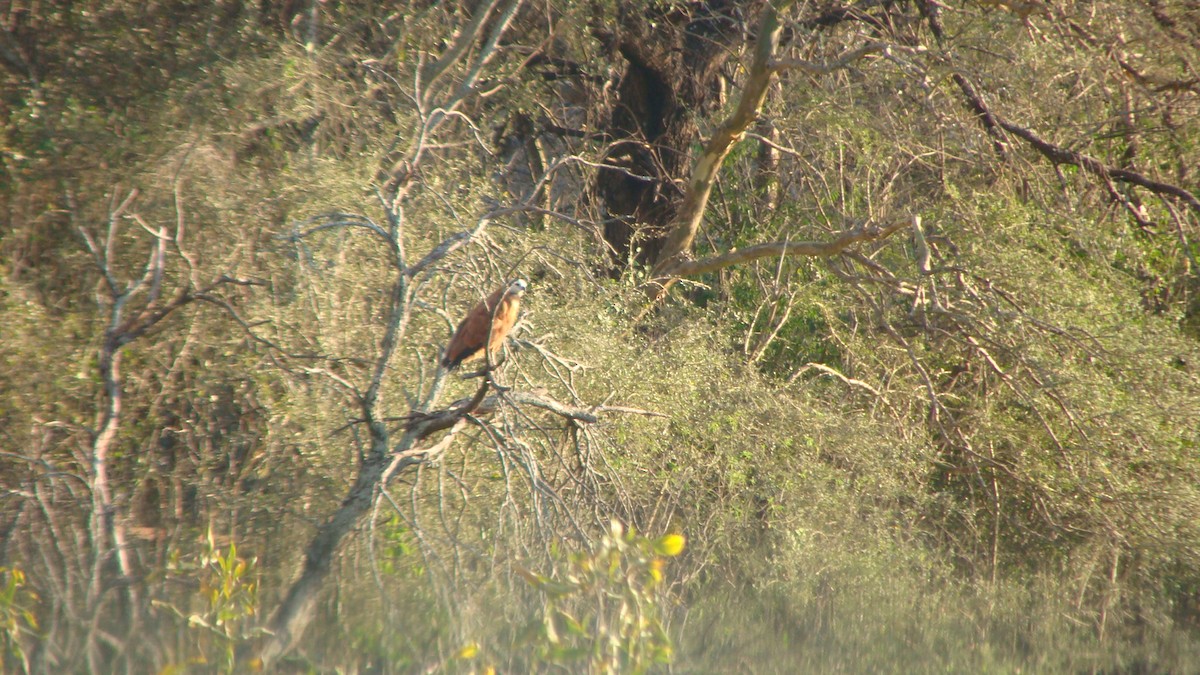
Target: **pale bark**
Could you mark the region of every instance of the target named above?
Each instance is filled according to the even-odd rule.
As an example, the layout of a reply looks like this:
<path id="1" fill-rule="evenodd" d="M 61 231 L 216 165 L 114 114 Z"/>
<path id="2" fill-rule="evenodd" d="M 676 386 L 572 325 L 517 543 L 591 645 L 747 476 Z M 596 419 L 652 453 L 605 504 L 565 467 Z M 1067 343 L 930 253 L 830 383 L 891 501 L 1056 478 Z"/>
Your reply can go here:
<path id="1" fill-rule="evenodd" d="M 681 260 L 671 267 L 671 275 L 681 277 L 693 276 L 766 257 L 794 256 L 825 257 L 837 255 L 852 245 L 858 243 L 883 239 L 900 230 L 911 226 L 911 220 L 903 220 L 883 225 L 867 225 L 853 228 L 828 241 L 774 242 L 760 244 L 699 260 Z"/>
<path id="2" fill-rule="evenodd" d="M 202 289 L 194 289 L 189 281 L 168 301 L 162 302 L 167 241 L 175 241 L 177 253 L 186 259 L 188 254 L 179 244 L 182 238 L 183 222 L 180 214 L 173 237 L 165 229 L 153 230 L 135 214 L 129 214 L 138 195 L 137 189 L 132 191 L 110 212 L 103 243 L 85 227 L 79 226 L 78 231 L 104 280 L 108 320 L 97 356 L 97 366 L 104 392 L 103 405 L 89 451 L 88 484 L 92 499 L 89 527 L 92 560 L 88 591 L 88 609 L 94 625 L 107 592 L 116 589 L 124 596 L 129 609 L 128 624 L 122 627 L 130 636 L 136 631 L 140 618 L 141 601 L 125 525 L 110 479 L 110 460 L 118 445 L 123 422 L 124 384 L 120 370 L 123 349 L 140 338 L 174 312 L 196 300 L 214 300 L 210 293 L 225 283 L 244 284 L 253 283 L 221 275 Z M 127 218 L 137 223 L 154 239 L 141 277 L 130 281 L 121 280 L 115 267 L 120 226 Z M 105 633 L 94 626 L 88 636 L 88 660 L 96 663 L 96 640 L 102 641 L 119 650 L 125 647 L 111 626 Z M 108 582 L 114 562 L 117 577 L 115 585 Z M 133 301 L 144 293 L 145 297 L 139 309 L 133 307 Z"/>
<path id="3" fill-rule="evenodd" d="M 726 156 L 755 120 L 764 101 L 772 78 L 771 59 L 778 45 L 781 28 L 777 12 L 769 5 L 763 9 L 758 32 L 759 37 L 749 75 L 739 103 L 733 114 L 717 128 L 694 167 L 683 198 L 652 272 L 653 283 L 663 286 L 667 277 L 678 276 L 672 271 L 690 252 L 692 244 L 698 232 L 708 200 L 719 170 Z"/>
<path id="4" fill-rule="evenodd" d="M 392 458 L 411 458 L 410 464 L 424 461 L 425 457 L 412 452 L 420 441 L 440 428 L 432 422 L 441 418 L 431 418 L 409 428 L 394 448 L 389 449 L 389 435 L 383 422 L 369 419 L 367 425 L 371 440 L 370 449 L 363 461 L 355 481 L 341 505 L 319 529 L 305 551 L 304 564 L 299 578 L 293 583 L 268 624 L 268 635 L 257 651 L 255 658 L 259 667 L 266 669 L 297 644 L 314 615 L 317 601 L 333 562 L 347 536 L 357 525 L 373 504 L 377 491 L 384 485 L 385 477 L 402 468 Z M 441 389 L 440 384 L 435 384 L 425 405 L 434 405 Z M 457 413 L 459 420 L 471 411 L 465 409 Z M 445 378 L 445 372 L 439 370 L 438 379 Z"/>
<path id="5" fill-rule="evenodd" d="M 316 604 L 337 554 L 392 477 L 409 467 L 436 460 L 448 447 L 453 436 L 464 427 L 468 417 L 491 415 L 498 411 L 503 402 L 540 408 L 575 423 L 594 423 L 599 421 L 598 413 L 658 414 L 638 409 L 603 405 L 585 409 L 563 404 L 538 393 L 509 392 L 502 395 L 485 396 L 491 384 L 485 380 L 471 399 L 456 402 L 444 410 L 425 412 L 437 404 L 447 372 L 440 369 L 420 410 L 413 414 L 400 440 L 392 447 L 385 424 L 377 420 L 366 420 L 372 444 L 353 485 L 339 508 L 319 529 L 306 550 L 301 574 L 289 589 L 267 626 L 268 635 L 259 645 L 255 654 L 243 654 L 243 661 L 254 667 L 268 669 L 298 643 L 315 613 Z M 421 445 L 426 439 L 447 429 L 448 435 L 432 445 Z"/>
<path id="6" fill-rule="evenodd" d="M 868 54 L 889 51 L 886 44 L 873 42 L 847 52 L 828 62 L 815 62 L 798 59 L 779 60 L 774 57 L 782 29 L 776 9 L 769 4 L 762 12 L 754 54 L 745 86 L 736 109 L 715 131 L 695 164 L 683 198 L 645 287 L 647 294 L 656 300 L 662 299 L 666 291 L 678 278 L 697 275 L 764 257 L 793 255 L 826 256 L 837 254 L 854 243 L 884 238 L 908 225 L 907 221 L 895 225 L 858 227 L 829 242 L 780 242 L 766 243 L 696 261 L 691 258 L 693 243 L 700 229 L 707 203 L 721 166 L 733 147 L 756 121 L 775 75 L 782 70 L 800 70 L 814 74 L 825 74 L 848 66 Z"/>
<path id="7" fill-rule="evenodd" d="M 428 460 L 431 449 L 418 446 L 428 435 L 455 425 L 473 410 L 473 405 L 438 416 L 426 413 L 439 402 L 447 373 L 440 369 L 412 415 L 422 420 L 409 426 L 395 445 L 378 415 L 379 395 L 397 347 L 403 343 L 415 301 L 414 286 L 431 267 L 476 238 L 499 212 L 482 217 L 474 229 L 449 236 L 413 265 L 407 263 L 402 208 L 415 168 L 420 165 L 428 148 L 428 139 L 447 119 L 463 116 L 457 111 L 466 97 L 474 92 L 483 68 L 497 55 L 499 42 L 524 0 L 486 0 L 476 8 L 470 20 L 461 27 L 439 59 L 420 68 L 414 102 L 423 122 L 404 159 L 394 164 L 379 194 L 389 221 L 386 229 L 363 217 L 350 214 L 329 214 L 317 226 L 291 236 L 297 240 L 324 230 L 352 227 L 365 228 L 385 243 L 397 276 L 390 293 L 385 330 L 366 388 L 349 387 L 362 414 L 369 436 L 369 449 L 342 504 L 319 529 L 305 550 L 303 568 L 270 618 L 266 637 L 257 644 L 242 645 L 238 661 L 266 669 L 295 647 L 315 614 L 316 604 L 338 552 L 371 507 L 378 492 L 396 471 Z M 447 78 L 452 68 L 467 61 L 473 50 L 466 72 L 455 81 Z M 445 442 L 434 447 L 444 449 Z"/>

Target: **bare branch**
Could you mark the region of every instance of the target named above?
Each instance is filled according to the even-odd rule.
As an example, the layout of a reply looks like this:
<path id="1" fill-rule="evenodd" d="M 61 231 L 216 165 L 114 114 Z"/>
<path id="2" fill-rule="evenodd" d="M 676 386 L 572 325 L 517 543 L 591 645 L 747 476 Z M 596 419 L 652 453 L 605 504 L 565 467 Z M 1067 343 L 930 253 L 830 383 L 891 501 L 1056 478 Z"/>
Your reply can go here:
<path id="1" fill-rule="evenodd" d="M 389 249 L 397 254 L 397 262 L 402 268 L 403 262 L 399 255 L 400 247 L 396 239 L 388 232 L 367 217 L 356 214 L 339 213 L 335 212 L 312 217 L 300 223 L 302 225 L 313 223 L 321 223 L 302 231 L 297 229 L 290 233 L 276 237 L 290 242 L 294 242 L 325 230 L 347 227 L 356 227 L 366 229 L 382 239 Z"/>
<path id="2" fill-rule="evenodd" d="M 652 282 L 648 290 L 656 296 L 661 295 L 653 286 L 666 287 L 662 278 L 672 276 L 665 272 L 673 265 L 675 260 L 687 254 L 698 231 L 715 179 L 724 159 L 754 121 L 765 99 L 773 73 L 770 62 L 778 44 L 781 28 L 775 9 L 769 4 L 763 10 L 758 32 L 758 39 L 748 77 L 736 109 L 716 130 L 694 167 L 686 189 L 685 196 L 670 226 L 670 231 L 660 251 L 651 276 L 657 282 Z"/>
<path id="3" fill-rule="evenodd" d="M 447 410 L 413 416 L 406 418 L 406 429 L 417 429 L 424 436 L 450 427 L 465 416 L 484 417 L 496 414 L 506 403 L 541 409 L 571 421 L 592 424 L 598 423 L 600 414 L 607 412 L 669 418 L 670 416 L 659 412 L 623 406 L 598 405 L 587 408 L 565 404 L 548 396 L 544 390 L 526 392 L 514 391 L 483 397 L 486 387 L 481 387 L 473 398 L 456 400 Z"/>
<path id="4" fill-rule="evenodd" d="M 800 70 L 815 74 L 825 74 L 845 67 L 869 54 L 882 52 L 891 57 L 893 47 L 881 42 L 872 42 L 844 53 L 826 64 L 797 59 L 775 59 L 775 54 L 782 29 L 776 9 L 769 3 L 762 12 L 754 54 L 742 95 L 735 110 L 716 130 L 695 164 L 685 192 L 644 289 L 654 299 L 661 299 L 671 284 L 680 277 L 695 275 L 764 257 L 791 255 L 826 256 L 833 255 L 860 241 L 881 239 L 906 226 L 907 222 L 881 228 L 864 226 L 850 231 L 831 242 L 778 242 L 763 244 L 697 261 L 690 259 L 693 242 L 700 228 L 704 212 L 719 170 L 732 147 L 743 138 L 756 119 L 773 77 L 783 70 Z"/>
<path id="5" fill-rule="evenodd" d="M 483 68 L 496 56 L 498 42 L 516 15 L 518 10 L 523 5 L 523 0 L 511 0 L 493 22 L 492 29 L 487 39 L 481 47 L 480 54 L 460 84 L 447 107 L 454 110 L 462 100 L 472 92 Z"/>
<path id="6" fill-rule="evenodd" d="M 1186 203 L 1191 210 L 1200 215 L 1200 201 L 1195 194 L 1179 186 L 1162 182 L 1132 170 L 1107 165 L 1098 159 L 1047 141 L 1032 130 L 1018 125 L 995 114 L 967 79 L 959 73 L 955 73 L 952 77 L 962 92 L 968 105 L 976 115 L 989 134 L 993 136 L 996 151 L 1002 159 L 1006 153 L 999 129 L 1025 140 L 1034 150 L 1053 163 L 1072 165 L 1106 181 L 1112 180 L 1144 188 L 1158 195 L 1174 197 Z"/>
<path id="7" fill-rule="evenodd" d="M 849 378 L 837 370 L 821 363 L 809 362 L 795 372 L 788 380 L 789 384 L 795 381 L 801 375 L 810 370 L 816 370 L 820 372 L 834 377 L 849 385 L 855 386 L 864 389 L 877 397 L 883 398 L 881 392 L 877 389 L 864 381 L 853 378 Z"/>
<path id="8" fill-rule="evenodd" d="M 106 237 L 104 256 L 105 263 L 109 263 L 113 258 L 113 248 L 115 244 L 116 233 L 118 232 L 117 224 L 123 216 L 125 212 L 138 196 L 138 190 L 135 188 L 130 191 L 126 197 L 110 214 L 108 231 Z"/>
<path id="9" fill-rule="evenodd" d="M 415 277 L 429 267 L 465 245 L 482 233 L 493 219 L 511 211 L 506 209 L 489 213 L 480 218 L 476 226 L 473 230 L 457 233 L 448 237 L 435 247 L 418 262 L 406 270 L 406 274 L 410 277 Z"/>
<path id="10" fill-rule="evenodd" d="M 1108 166 L 1095 158 L 1051 143 L 1043 139 L 1031 130 L 997 117 L 995 118 L 1002 129 L 1027 141 L 1037 152 L 1056 164 L 1067 164 L 1076 166 L 1091 174 L 1104 179 L 1110 179 L 1142 187 L 1156 194 L 1172 196 L 1182 200 L 1195 212 L 1200 216 L 1200 200 L 1191 192 L 1183 188 L 1152 179 L 1135 171 Z"/>
<path id="11" fill-rule="evenodd" d="M 912 226 L 913 218 L 881 226 L 869 224 L 848 230 L 831 241 L 773 242 L 761 244 L 700 260 L 687 260 L 679 261 L 662 271 L 665 276 L 680 277 L 698 275 L 765 257 L 790 256 L 829 257 L 840 253 L 856 243 L 883 240 L 898 231 Z"/>
<path id="12" fill-rule="evenodd" d="M 887 43 L 879 42 L 871 42 L 860 47 L 846 52 L 831 61 L 825 62 L 815 62 L 797 58 L 789 59 L 772 59 L 768 66 L 772 73 L 776 73 L 789 70 L 797 70 L 816 75 L 828 74 L 845 68 L 869 54 L 885 52 L 891 48 Z"/>
<path id="13" fill-rule="evenodd" d="M 501 0 L 492 0 L 478 5 L 469 23 L 458 31 L 451 45 L 446 49 L 438 60 L 419 69 L 418 73 L 424 90 L 421 102 L 421 110 L 427 110 L 432 107 L 431 102 L 440 91 L 440 87 L 435 86 L 454 64 L 461 60 L 482 31 L 489 16 L 499 4 Z"/>

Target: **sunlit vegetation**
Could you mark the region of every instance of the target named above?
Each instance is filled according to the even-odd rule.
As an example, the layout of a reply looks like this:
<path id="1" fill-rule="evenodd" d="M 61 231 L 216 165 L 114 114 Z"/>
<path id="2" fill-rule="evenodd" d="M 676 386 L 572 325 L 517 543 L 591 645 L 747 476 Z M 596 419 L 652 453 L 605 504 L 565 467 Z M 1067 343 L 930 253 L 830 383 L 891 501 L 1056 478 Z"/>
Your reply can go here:
<path id="1" fill-rule="evenodd" d="M 22 673 L 127 672 L 1197 672 L 1200 661 L 1200 22 L 1184 0 L 607 3 L 149 2 L 8 3 L 0 14 L 0 671 Z M 518 276 L 530 281 L 521 317 L 495 367 L 438 368 L 439 352 L 462 316 L 492 289 Z"/>

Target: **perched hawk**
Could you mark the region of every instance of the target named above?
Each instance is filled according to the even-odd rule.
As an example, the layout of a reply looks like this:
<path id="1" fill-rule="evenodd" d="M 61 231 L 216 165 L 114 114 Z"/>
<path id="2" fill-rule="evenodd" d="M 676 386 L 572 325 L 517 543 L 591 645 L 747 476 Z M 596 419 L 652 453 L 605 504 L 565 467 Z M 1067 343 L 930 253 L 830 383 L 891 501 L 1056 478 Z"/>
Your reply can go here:
<path id="1" fill-rule="evenodd" d="M 502 286 L 471 310 L 458 326 L 443 355 L 442 366 L 448 369 L 453 369 L 463 362 L 483 356 L 485 348 L 494 355 L 503 347 L 504 341 L 516 322 L 521 299 L 527 287 L 527 281 L 518 279 L 506 286 Z"/>

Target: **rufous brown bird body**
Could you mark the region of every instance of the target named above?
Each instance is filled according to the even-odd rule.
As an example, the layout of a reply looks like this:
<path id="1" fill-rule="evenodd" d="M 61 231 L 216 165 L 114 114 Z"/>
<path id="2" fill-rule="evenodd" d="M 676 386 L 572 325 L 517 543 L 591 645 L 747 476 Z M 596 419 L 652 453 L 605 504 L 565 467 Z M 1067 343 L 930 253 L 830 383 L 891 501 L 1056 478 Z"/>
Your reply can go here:
<path id="1" fill-rule="evenodd" d="M 458 326 L 443 355 L 442 366 L 448 369 L 453 369 L 463 362 L 484 356 L 485 350 L 494 356 L 501 349 L 507 336 L 517 321 L 521 299 L 527 287 L 526 280 L 518 279 L 498 289 L 473 308 Z"/>

